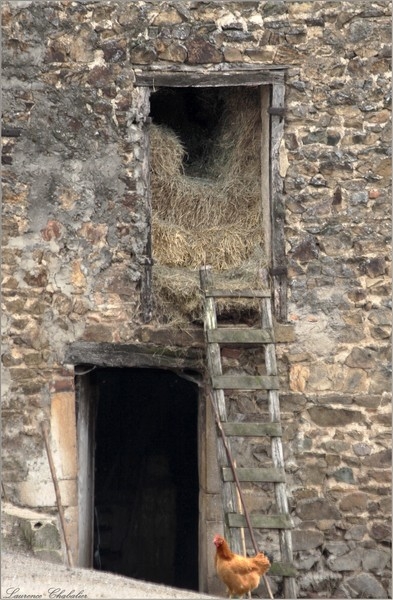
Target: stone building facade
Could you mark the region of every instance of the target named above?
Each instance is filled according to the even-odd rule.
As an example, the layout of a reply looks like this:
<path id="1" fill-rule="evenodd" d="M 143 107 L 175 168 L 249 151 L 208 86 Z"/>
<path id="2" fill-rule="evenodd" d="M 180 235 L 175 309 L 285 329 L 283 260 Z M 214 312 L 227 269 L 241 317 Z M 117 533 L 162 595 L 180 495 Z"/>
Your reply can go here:
<path id="1" fill-rule="evenodd" d="M 391 597 L 390 539 L 391 389 L 390 352 L 391 290 L 391 3 L 387 1 L 208 1 L 48 0 L 44 2 L 6 0 L 2 3 L 3 89 L 3 248 L 2 252 L 3 386 L 3 438 L 2 493 L 11 514 L 18 514 L 18 507 L 35 511 L 29 521 L 51 522 L 58 510 L 41 425 L 49 421 L 52 451 L 65 513 L 67 533 L 75 563 L 93 567 L 94 509 L 93 460 L 98 431 L 93 432 L 96 390 L 107 381 L 120 394 L 147 393 L 140 371 L 158 378 L 166 403 L 180 386 L 182 394 L 197 397 L 199 518 L 195 540 L 198 547 L 195 579 L 170 579 L 170 583 L 211 592 L 223 592 L 212 567 L 212 535 L 221 524 L 219 479 L 214 461 L 214 426 L 203 393 L 187 387 L 183 375 L 203 373 L 204 349 L 202 325 L 193 323 L 181 328 L 164 326 L 157 319 L 149 297 L 155 267 L 151 265 L 149 148 L 150 96 L 161 86 L 191 86 L 252 85 L 283 89 L 281 112 L 270 111 L 271 124 L 282 128 L 269 173 L 276 185 L 268 219 L 273 245 L 281 243 L 281 270 L 275 272 L 276 311 L 281 403 L 288 488 L 294 529 L 292 534 L 299 597 Z M 163 456 L 144 467 L 154 480 L 164 481 L 167 467 Z M 242 352 L 231 349 L 224 357 L 229 367 L 242 363 Z M 163 492 L 168 505 L 175 501 L 169 484 Z M 162 371 L 181 374 L 167 383 Z M 239 412 L 253 410 L 245 399 Z M 251 509 L 262 509 L 250 494 Z M 119 384 L 127 368 L 131 375 Z"/>

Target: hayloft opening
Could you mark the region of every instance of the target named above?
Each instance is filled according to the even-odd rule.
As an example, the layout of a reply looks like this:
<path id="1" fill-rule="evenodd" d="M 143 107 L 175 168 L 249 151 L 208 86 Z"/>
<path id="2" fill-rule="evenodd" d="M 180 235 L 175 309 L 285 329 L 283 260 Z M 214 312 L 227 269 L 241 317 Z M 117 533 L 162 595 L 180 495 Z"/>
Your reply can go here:
<path id="1" fill-rule="evenodd" d="M 197 385 L 168 370 L 135 368 L 99 368 L 92 372 L 90 388 L 95 390 L 96 401 L 95 434 L 94 537 L 94 568 L 162 584 L 198 590 L 198 503 L 199 491 L 197 451 L 198 389 Z"/>
<path id="2" fill-rule="evenodd" d="M 262 120 L 261 115 L 261 87 L 255 86 L 194 87 L 162 87 L 150 94 L 150 154 L 151 170 L 153 283 L 155 314 L 159 320 L 166 322 L 199 322 L 201 313 L 198 274 L 200 265 L 209 264 L 214 269 L 216 283 L 221 277 L 223 287 L 258 287 L 259 268 L 267 263 L 264 241 L 263 213 L 261 193 L 262 164 L 261 159 Z"/>

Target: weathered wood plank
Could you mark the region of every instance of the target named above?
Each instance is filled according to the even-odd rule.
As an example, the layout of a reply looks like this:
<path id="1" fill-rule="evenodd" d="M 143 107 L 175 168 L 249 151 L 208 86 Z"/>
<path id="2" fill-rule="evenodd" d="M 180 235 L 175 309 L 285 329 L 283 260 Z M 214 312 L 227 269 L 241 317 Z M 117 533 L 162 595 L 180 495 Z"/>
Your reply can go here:
<path id="1" fill-rule="evenodd" d="M 228 436 L 253 437 L 264 436 L 281 436 L 282 432 L 281 423 L 268 423 L 246 422 L 228 422 L 223 424 L 224 433 Z"/>
<path id="2" fill-rule="evenodd" d="M 214 389 L 250 390 L 279 390 L 279 380 L 277 376 L 261 376 L 239 375 L 236 376 L 232 375 L 222 375 L 220 376 L 212 376 L 212 384 Z"/>
<path id="3" fill-rule="evenodd" d="M 289 529 L 279 531 L 279 540 L 282 560 L 287 563 L 293 563 L 292 537 Z M 268 391 L 268 405 L 270 418 L 271 422 L 281 422 L 279 396 L 278 391 L 273 389 Z M 277 506 L 280 513 L 284 515 L 289 513 L 289 508 L 286 488 L 286 484 L 284 483 L 276 483 L 274 487 Z M 284 456 L 281 438 L 273 436 L 271 445 L 272 451 L 272 459 L 275 467 L 284 469 Z M 275 349 L 274 344 L 268 344 L 265 349 L 265 360 L 267 373 L 272 376 L 277 375 L 277 367 Z M 271 301 L 266 299 L 261 301 L 262 313 L 262 327 L 267 328 L 273 327 L 273 319 Z M 296 580 L 292 577 L 284 577 L 284 592 L 286 598 L 297 598 L 297 593 Z M 268 276 L 266 270 L 261 272 L 262 285 L 266 285 Z"/>
<path id="4" fill-rule="evenodd" d="M 299 574 L 297 570 L 291 563 L 274 562 L 271 566 L 268 572 L 268 575 L 272 576 L 295 577 Z"/>
<path id="5" fill-rule="evenodd" d="M 272 231 L 271 233 L 272 224 L 270 190 L 270 116 L 269 112 L 271 91 L 271 86 L 263 86 L 261 89 L 261 176 L 261 192 L 262 214 L 262 219 L 264 234 L 264 251 L 269 264 L 271 263 L 271 243 Z"/>
<path id="6" fill-rule="evenodd" d="M 251 522 L 253 528 L 268 529 L 290 530 L 292 527 L 292 522 L 290 516 L 287 514 L 270 515 L 254 514 L 250 516 Z M 226 516 L 230 527 L 241 528 L 246 526 L 245 516 L 237 513 L 228 513 Z"/>
<path id="7" fill-rule="evenodd" d="M 211 87 L 234 86 L 238 85 L 247 86 L 263 85 L 283 82 L 283 71 L 284 67 L 280 70 L 261 66 L 256 70 L 231 70 L 210 72 L 193 70 L 194 71 L 157 71 L 147 70 L 141 71 L 135 70 L 136 86 L 147 86 L 155 88 L 160 87 Z"/>
<path id="8" fill-rule="evenodd" d="M 156 63 L 152 63 L 142 67 L 138 65 L 135 69 L 139 74 L 142 70 L 152 72 L 164 72 L 202 73 L 241 72 L 245 71 L 250 72 L 258 72 L 262 70 L 280 71 L 282 72 L 288 69 L 291 65 L 280 64 L 282 65 L 267 63 L 249 63 L 240 65 L 225 63 L 213 64 L 207 68 L 204 66 L 184 64 L 180 66 L 173 63 L 164 65 Z M 223 0 L 213 0 L 213 2 L 219 3 Z M 255 0 L 245 0 L 250 2 Z M 289 0 L 292 1 L 299 1 L 297 0 Z"/>
<path id="9" fill-rule="evenodd" d="M 79 523 L 84 525 L 79 528 L 78 543 L 79 547 L 78 566 L 88 568 L 93 564 L 94 546 L 94 491 L 95 469 L 94 461 L 95 455 L 95 422 L 96 400 L 94 386 L 88 377 L 79 377 L 75 392 L 78 409 L 77 428 L 78 450 L 78 501 Z"/>
<path id="10" fill-rule="evenodd" d="M 253 329 L 249 328 L 245 329 L 233 328 L 221 328 L 207 331 L 207 339 L 209 343 L 214 342 L 218 343 L 241 344 L 261 344 L 272 343 L 274 339 L 273 334 L 271 330 Z"/>
<path id="11" fill-rule="evenodd" d="M 271 115 L 271 192 L 272 222 L 275 226 L 272 230 L 272 264 L 273 282 L 274 302 L 276 318 L 280 321 L 285 321 L 287 317 L 287 282 L 286 267 L 285 244 L 285 211 L 283 191 L 283 175 L 280 170 L 281 163 L 280 159 L 281 143 L 284 131 L 284 120 L 282 116 L 278 115 Z M 276 108 L 284 108 L 285 100 L 285 85 L 274 85 L 272 91 L 272 106 Z"/>
<path id="12" fill-rule="evenodd" d="M 142 134 L 141 147 L 143 159 L 141 163 L 141 177 L 144 187 L 144 205 L 147 215 L 149 224 L 147 228 L 146 237 L 146 244 L 141 257 L 140 255 L 141 277 L 140 295 L 142 319 L 144 323 L 148 323 L 152 319 L 153 309 L 152 274 L 153 262 L 152 258 L 151 205 L 151 185 L 150 180 L 151 176 L 150 153 L 149 149 L 150 143 L 149 122 L 146 118 L 142 130 Z M 145 116 L 149 114 L 150 110 L 150 90 L 145 88 L 138 90 L 138 102 L 142 111 Z"/>
<path id="13" fill-rule="evenodd" d="M 206 297 L 210 297 L 217 298 L 221 297 L 224 298 L 265 298 L 271 296 L 270 290 L 260 290 L 244 289 L 238 290 L 218 289 L 214 289 L 208 288 L 205 293 Z"/>
<path id="14" fill-rule="evenodd" d="M 271 467 L 273 468 L 237 468 L 236 471 L 239 481 L 244 482 L 267 482 L 265 483 L 274 482 L 285 482 L 285 471 L 282 469 L 278 469 Z M 231 468 L 222 468 L 224 482 L 225 481 L 234 481 L 234 477 Z"/>
<path id="15" fill-rule="evenodd" d="M 184 368 L 199 369 L 203 368 L 203 352 L 197 348 L 179 349 L 173 349 L 154 346 L 138 345 L 126 345 L 106 343 L 80 342 L 76 342 L 69 345 L 66 351 L 64 362 L 70 364 L 88 364 L 106 367 L 140 367 L 175 368 L 179 369 Z"/>

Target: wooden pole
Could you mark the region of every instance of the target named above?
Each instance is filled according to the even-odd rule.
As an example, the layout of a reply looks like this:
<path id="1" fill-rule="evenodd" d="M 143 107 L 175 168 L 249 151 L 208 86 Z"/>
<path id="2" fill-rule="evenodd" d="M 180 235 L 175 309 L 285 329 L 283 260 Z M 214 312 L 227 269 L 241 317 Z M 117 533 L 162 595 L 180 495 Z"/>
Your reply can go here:
<path id="1" fill-rule="evenodd" d="M 241 540 L 243 551 L 244 556 L 246 556 L 246 547 L 244 527 L 240 528 Z M 244 513 L 241 500 L 240 495 L 238 488 L 236 488 L 237 495 L 238 513 L 244 515 Z M 233 460 L 235 470 L 237 466 L 236 460 Z"/>
<path id="2" fill-rule="evenodd" d="M 241 542 L 243 550 L 243 556 L 247 556 L 246 550 L 245 531 L 243 527 L 240 530 L 241 538 Z M 236 488 L 237 493 L 238 513 L 244 515 L 244 513 L 238 488 Z M 251 591 L 247 591 L 247 598 L 251 599 Z M 233 461 L 234 465 L 234 467 L 236 470 L 237 466 L 236 460 Z"/>
<path id="3" fill-rule="evenodd" d="M 210 391 L 209 395 L 218 427 L 220 431 L 223 442 L 227 455 L 232 471 L 237 490 L 237 493 L 244 511 L 244 515 L 246 520 L 253 546 L 256 553 L 259 554 L 259 549 L 257 545 L 248 510 L 246 506 L 239 480 L 237 475 L 234 461 L 229 447 L 227 438 L 221 424 L 220 418 L 214 403 L 214 400 Z M 263 579 L 270 599 L 273 600 L 273 596 L 271 590 L 267 577 L 263 574 Z"/>
<path id="4" fill-rule="evenodd" d="M 3 496 L 5 501 L 8 502 L 8 498 L 5 488 L 3 481 L 1 484 L 2 488 Z"/>
<path id="5" fill-rule="evenodd" d="M 67 559 L 69 567 L 73 567 L 73 561 L 66 533 L 64 512 L 62 503 L 61 498 L 60 490 L 53 460 L 53 458 L 49 442 L 49 428 L 47 422 L 42 422 L 42 428 L 47 455 L 55 491 L 57 507 L 58 509 L 63 536 L 66 549 Z"/>

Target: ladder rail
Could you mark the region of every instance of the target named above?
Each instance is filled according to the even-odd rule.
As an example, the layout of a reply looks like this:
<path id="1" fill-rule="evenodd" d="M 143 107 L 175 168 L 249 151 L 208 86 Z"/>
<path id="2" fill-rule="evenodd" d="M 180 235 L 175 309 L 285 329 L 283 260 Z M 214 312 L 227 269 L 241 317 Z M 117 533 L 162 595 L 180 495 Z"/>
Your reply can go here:
<path id="1" fill-rule="evenodd" d="M 291 531 L 286 529 L 280 529 L 278 533 L 282 560 L 289 563 L 293 563 L 293 552 Z M 273 463 L 276 468 L 285 468 L 284 456 L 281 437 L 271 437 L 272 459 Z M 271 421 L 281 422 L 279 398 L 278 390 L 268 390 L 268 408 Z M 276 357 L 274 343 L 267 343 L 265 347 L 265 361 L 267 374 L 271 376 L 278 376 Z M 286 490 L 286 484 L 281 482 L 274 485 L 275 495 L 278 509 L 280 513 L 289 514 L 289 508 Z M 265 298 L 261 300 L 261 326 L 274 331 L 273 326 L 272 305 L 269 299 Z M 284 595 L 288 598 L 296 598 L 297 594 L 295 578 L 290 577 L 284 577 Z M 262 283 L 266 282 L 267 275 L 266 271 L 262 271 L 261 274 Z"/>
<path id="2" fill-rule="evenodd" d="M 209 350 L 207 356 L 209 373 L 213 376 L 222 376 L 222 370 L 220 352 L 220 347 L 218 343 L 212 343 L 208 345 Z M 227 416 L 224 389 L 212 389 L 211 394 L 213 411 L 215 415 L 222 422 L 227 422 Z M 205 316 L 204 323 L 205 331 L 217 328 L 217 319 L 215 301 L 213 296 L 207 296 L 205 299 Z M 231 482 L 223 482 L 223 502 L 228 512 L 236 512 L 237 504 L 237 498 L 235 485 Z M 231 543 L 234 552 L 240 553 L 242 548 L 241 539 L 241 532 L 232 530 L 224 518 L 224 524 L 225 536 Z M 217 439 L 217 450 L 219 467 L 222 468 L 229 465 L 223 437 Z M 202 290 L 208 289 L 211 285 L 212 279 L 211 268 L 207 266 L 200 270 L 200 279 Z M 230 448 L 229 441 L 227 446 Z"/>

